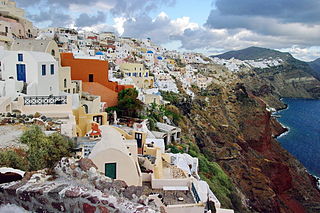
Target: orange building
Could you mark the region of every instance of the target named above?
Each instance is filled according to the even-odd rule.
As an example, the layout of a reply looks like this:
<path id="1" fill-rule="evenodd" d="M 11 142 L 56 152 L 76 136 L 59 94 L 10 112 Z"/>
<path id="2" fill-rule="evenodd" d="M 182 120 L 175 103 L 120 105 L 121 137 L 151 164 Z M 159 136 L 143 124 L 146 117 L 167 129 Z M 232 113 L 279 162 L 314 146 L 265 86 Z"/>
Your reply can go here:
<path id="1" fill-rule="evenodd" d="M 83 91 L 89 93 L 93 95 L 97 95 L 101 96 L 101 101 L 106 102 L 110 108 L 111 107 L 117 105 L 117 100 L 118 92 L 124 89 L 129 88 L 133 88 L 133 85 L 120 85 L 116 82 L 110 82 L 108 78 L 108 70 L 109 66 L 107 61 L 105 61 L 94 59 L 75 59 L 72 53 L 61 53 L 61 62 L 62 66 L 66 66 L 71 67 L 71 80 L 81 80 L 83 83 Z M 88 84 L 93 82 L 97 84 Z"/>
<path id="2" fill-rule="evenodd" d="M 100 96 L 102 102 L 106 102 L 108 107 L 116 106 L 118 102 L 118 93 L 106 87 L 99 83 L 93 82 L 84 82 L 83 81 L 82 86 L 83 91 L 87 92 L 90 94 Z"/>

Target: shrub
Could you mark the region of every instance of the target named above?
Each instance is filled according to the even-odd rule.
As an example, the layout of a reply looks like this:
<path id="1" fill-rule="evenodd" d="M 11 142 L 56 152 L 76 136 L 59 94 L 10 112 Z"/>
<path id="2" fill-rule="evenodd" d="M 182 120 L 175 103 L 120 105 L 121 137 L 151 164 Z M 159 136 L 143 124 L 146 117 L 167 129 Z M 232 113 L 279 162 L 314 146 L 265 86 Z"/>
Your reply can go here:
<path id="1" fill-rule="evenodd" d="M 73 142 L 69 139 L 63 136 L 58 133 L 54 133 L 48 136 L 46 136 L 39 126 L 32 126 L 27 130 L 26 130 L 20 138 L 21 142 L 28 145 L 29 148 L 27 152 L 27 159 L 29 163 L 29 170 L 38 170 L 46 168 L 52 168 L 62 157 L 66 157 L 71 156 L 71 150 L 73 147 Z"/>
<path id="2" fill-rule="evenodd" d="M 0 165 L 3 166 L 9 167 L 26 171 L 29 167 L 27 159 L 20 153 L 16 151 L 12 150 L 7 150 L 9 151 L 4 151 L 0 152 Z"/>

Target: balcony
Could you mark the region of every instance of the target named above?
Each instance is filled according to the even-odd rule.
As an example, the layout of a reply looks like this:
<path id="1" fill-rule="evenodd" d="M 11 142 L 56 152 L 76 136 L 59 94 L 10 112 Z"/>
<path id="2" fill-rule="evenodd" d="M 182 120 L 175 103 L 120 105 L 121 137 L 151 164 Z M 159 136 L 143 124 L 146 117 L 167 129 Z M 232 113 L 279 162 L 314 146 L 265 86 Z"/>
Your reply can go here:
<path id="1" fill-rule="evenodd" d="M 35 105 L 66 105 L 67 103 L 67 96 L 36 96 L 32 97 L 30 96 L 28 97 L 24 97 L 24 105 L 30 105 L 28 106 Z"/>

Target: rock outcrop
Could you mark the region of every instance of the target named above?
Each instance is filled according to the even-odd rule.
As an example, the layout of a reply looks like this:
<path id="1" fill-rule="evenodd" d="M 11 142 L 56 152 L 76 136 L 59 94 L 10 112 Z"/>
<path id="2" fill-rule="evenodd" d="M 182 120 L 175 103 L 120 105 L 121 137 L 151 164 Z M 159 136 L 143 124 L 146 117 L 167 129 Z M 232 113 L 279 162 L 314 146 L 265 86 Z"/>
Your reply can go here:
<path id="1" fill-rule="evenodd" d="M 213 96 L 200 96 L 204 92 L 198 94 L 195 99 L 187 104 L 181 105 L 176 105 L 180 108 L 183 119 L 180 124 L 184 135 L 190 140 L 197 144 L 202 152 L 209 160 L 217 162 L 229 176 L 237 187 L 242 197 L 242 205 L 246 210 L 240 211 L 271 213 L 284 212 L 288 213 L 305 212 L 320 212 L 320 193 L 316 186 L 316 181 L 312 176 L 307 173 L 306 169 L 277 142 L 275 137 L 286 131 L 272 116 L 262 98 L 254 95 L 243 85 L 242 84 L 232 85 L 228 88 L 218 88 L 214 85 L 207 90 L 219 90 L 219 93 Z M 239 203 L 232 202 L 232 206 L 224 206 L 230 208 L 239 209 Z"/>
<path id="2" fill-rule="evenodd" d="M 110 212 L 161 212 L 155 206 L 153 202 L 149 202 L 147 198 L 140 193 L 140 188 L 132 186 L 128 187 L 126 183 L 122 181 L 114 181 L 98 173 L 94 164 L 89 159 L 84 159 L 79 161 L 69 158 L 64 158 L 58 164 L 50 176 L 44 171 L 40 171 L 26 174 L 23 180 L 0 185 L 0 205 L 5 204 L 13 204 L 20 206 L 29 211 L 36 212 L 83 212 L 88 213 L 101 212 L 105 213 Z"/>

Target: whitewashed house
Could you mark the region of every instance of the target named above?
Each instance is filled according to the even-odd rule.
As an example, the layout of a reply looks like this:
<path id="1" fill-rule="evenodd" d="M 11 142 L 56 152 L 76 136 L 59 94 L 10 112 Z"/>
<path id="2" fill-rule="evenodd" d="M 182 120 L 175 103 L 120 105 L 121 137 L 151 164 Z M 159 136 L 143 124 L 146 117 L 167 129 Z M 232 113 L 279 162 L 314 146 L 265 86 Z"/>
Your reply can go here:
<path id="1" fill-rule="evenodd" d="M 1 80 L 6 83 L 2 84 L 5 86 L 9 84 L 5 84 L 14 80 L 16 84 L 15 94 L 22 93 L 32 96 L 40 96 L 59 95 L 59 82 L 58 63 L 53 57 L 53 56 L 47 53 L 30 51 L 10 51 L 0 50 L 1 74 Z M 8 96 L 8 94 L 4 94 L 4 96 Z"/>

